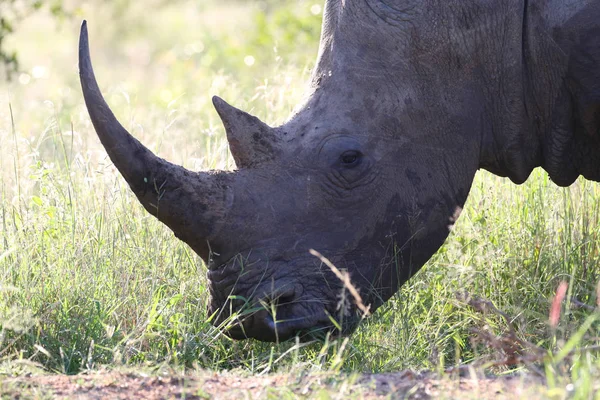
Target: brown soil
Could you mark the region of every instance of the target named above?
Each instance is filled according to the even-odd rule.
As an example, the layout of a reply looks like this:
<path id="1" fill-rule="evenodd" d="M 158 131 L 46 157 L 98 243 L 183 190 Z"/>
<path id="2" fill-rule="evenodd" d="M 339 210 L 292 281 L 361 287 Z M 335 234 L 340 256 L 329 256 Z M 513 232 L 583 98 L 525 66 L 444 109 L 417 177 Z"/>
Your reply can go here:
<path id="1" fill-rule="evenodd" d="M 189 375 L 152 376 L 137 372 L 100 372 L 77 376 L 47 375 L 0 379 L 0 397 L 16 399 L 153 399 L 209 399 L 316 398 L 347 399 L 412 398 L 417 399 L 440 398 L 473 399 L 514 399 L 526 397 L 539 398 L 542 394 L 539 389 L 543 387 L 539 379 L 520 376 L 484 378 L 480 377 L 451 377 L 437 378 L 432 374 L 421 375 L 410 372 L 406 372 L 372 375 L 338 375 L 330 373 L 315 374 L 251 376 L 245 377 L 231 373 L 197 373 Z"/>

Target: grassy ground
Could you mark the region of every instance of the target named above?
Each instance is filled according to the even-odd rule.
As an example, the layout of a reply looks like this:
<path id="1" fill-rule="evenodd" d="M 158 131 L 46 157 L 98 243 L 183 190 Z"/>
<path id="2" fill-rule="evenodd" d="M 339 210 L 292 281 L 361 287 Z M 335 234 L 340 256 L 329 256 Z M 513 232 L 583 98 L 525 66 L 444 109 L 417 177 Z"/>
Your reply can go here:
<path id="1" fill-rule="evenodd" d="M 428 265 L 349 339 L 311 344 L 288 343 L 273 345 L 253 341 L 231 342 L 206 322 L 207 284 L 201 260 L 143 210 L 109 162 L 90 124 L 79 89 L 76 61 L 76 40 L 81 17 L 89 20 L 92 54 L 98 78 L 109 103 L 132 133 L 163 157 L 193 169 L 233 167 L 221 125 L 209 102 L 215 93 L 272 124 L 282 123 L 299 101 L 317 50 L 321 11 L 317 1 L 269 2 L 180 2 L 170 6 L 138 2 L 127 7 L 91 2 L 74 11 L 75 18 L 58 23 L 44 13 L 26 20 L 8 44 L 19 50 L 24 73 L 0 87 L 0 373 L 16 375 L 34 369 L 71 374 L 103 368 L 133 367 L 159 369 L 163 367 L 233 371 L 240 374 L 349 372 L 382 373 L 408 369 L 441 371 L 474 362 L 494 373 L 524 371 L 544 377 L 547 397 L 593 398 L 600 375 L 600 359 L 594 347 L 600 345 L 598 314 L 600 186 L 580 179 L 569 189 L 559 189 L 539 170 L 521 187 L 485 172 L 478 174 L 463 215 L 444 247 L 434 256 Z M 569 284 L 557 323 L 549 324 L 550 307 L 560 281 Z"/>

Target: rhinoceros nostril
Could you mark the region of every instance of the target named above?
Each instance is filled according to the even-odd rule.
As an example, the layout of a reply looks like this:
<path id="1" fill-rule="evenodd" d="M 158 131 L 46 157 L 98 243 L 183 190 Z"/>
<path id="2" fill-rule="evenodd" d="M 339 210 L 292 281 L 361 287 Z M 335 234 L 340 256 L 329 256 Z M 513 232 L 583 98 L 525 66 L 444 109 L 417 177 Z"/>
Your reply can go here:
<path id="1" fill-rule="evenodd" d="M 296 290 L 292 287 L 286 287 L 288 288 L 277 289 L 270 292 L 265 292 L 261 301 L 260 302 L 265 309 L 272 312 L 278 308 L 284 305 L 290 304 L 294 302 L 296 298 Z"/>
<path id="2" fill-rule="evenodd" d="M 295 298 L 294 294 L 283 294 L 276 298 L 276 302 L 279 306 L 293 303 L 295 299 Z"/>

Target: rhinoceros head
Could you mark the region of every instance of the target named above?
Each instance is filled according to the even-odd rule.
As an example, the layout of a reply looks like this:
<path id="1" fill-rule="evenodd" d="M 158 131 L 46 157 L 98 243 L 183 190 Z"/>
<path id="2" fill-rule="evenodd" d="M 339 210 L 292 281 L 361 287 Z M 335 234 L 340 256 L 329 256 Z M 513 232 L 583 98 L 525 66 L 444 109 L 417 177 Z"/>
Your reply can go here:
<path id="1" fill-rule="evenodd" d="M 429 65 L 437 56 L 419 49 L 418 42 L 412 44 L 409 30 L 396 27 L 412 12 L 396 10 L 398 19 L 385 20 L 384 2 L 355 2 L 355 7 L 338 1 L 327 3 L 320 53 L 307 100 L 285 125 L 274 128 L 214 97 L 214 104 L 225 125 L 230 148 L 238 168 L 234 171 L 191 172 L 155 156 L 120 125 L 101 96 L 92 71 L 85 22 L 80 39 L 80 76 L 86 103 L 95 128 L 110 157 L 144 207 L 166 225 L 204 259 L 207 265 L 211 296 L 210 310 L 216 324 L 227 324 L 226 331 L 231 337 L 276 341 L 321 332 L 350 333 L 360 319 L 356 301 L 329 267 L 308 252 L 313 248 L 329 259 L 339 270 L 345 270 L 365 305 L 374 310 L 390 297 L 441 246 L 464 203 L 479 162 L 479 139 L 471 134 L 473 125 L 478 127 L 481 105 L 464 75 L 453 75 L 450 67 L 442 76 Z M 413 62 L 421 50 L 424 58 Z"/>

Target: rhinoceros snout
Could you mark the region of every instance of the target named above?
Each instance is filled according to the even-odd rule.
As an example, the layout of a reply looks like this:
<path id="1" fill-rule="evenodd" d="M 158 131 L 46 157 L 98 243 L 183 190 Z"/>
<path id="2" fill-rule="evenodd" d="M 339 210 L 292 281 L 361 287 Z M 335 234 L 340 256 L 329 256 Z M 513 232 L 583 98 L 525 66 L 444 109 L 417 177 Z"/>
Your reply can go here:
<path id="1" fill-rule="evenodd" d="M 258 291 L 262 295 L 251 298 L 246 303 L 246 307 L 250 310 L 244 310 L 244 305 L 238 311 L 241 316 L 238 321 L 225 328 L 225 334 L 234 339 L 239 340 L 251 338 L 266 342 L 282 342 L 298 336 L 302 342 L 325 337 L 326 333 L 340 334 L 322 308 L 319 313 L 306 305 L 315 303 L 316 299 L 311 299 L 297 287 L 288 286 L 270 291 Z"/>
<path id="2" fill-rule="evenodd" d="M 307 341 L 324 338 L 329 332 L 335 336 L 340 333 L 335 326 L 328 320 L 317 321 L 313 318 L 309 318 L 300 316 L 296 317 L 280 318 L 274 317 L 270 311 L 262 310 L 252 315 L 245 328 L 236 326 L 226 332 L 227 335 L 236 340 L 241 340 L 249 338 L 253 338 L 265 342 L 283 342 L 293 338 L 297 337 L 302 341 Z"/>

